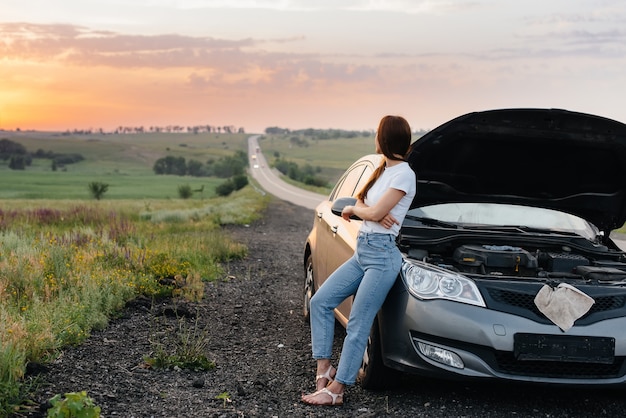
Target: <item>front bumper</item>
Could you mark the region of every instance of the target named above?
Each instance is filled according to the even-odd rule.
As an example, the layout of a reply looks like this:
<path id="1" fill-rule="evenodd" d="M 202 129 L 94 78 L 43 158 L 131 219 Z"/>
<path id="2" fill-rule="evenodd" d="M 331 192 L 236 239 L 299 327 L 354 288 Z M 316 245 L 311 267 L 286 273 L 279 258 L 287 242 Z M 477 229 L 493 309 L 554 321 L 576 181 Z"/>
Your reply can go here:
<path id="1" fill-rule="evenodd" d="M 398 280 L 388 297 L 379 315 L 380 330 L 383 360 L 388 367 L 416 374 L 446 378 L 490 378 L 512 381 L 580 385 L 618 385 L 626 383 L 626 318 L 622 317 L 603 320 L 586 326 L 574 326 L 564 334 L 556 325 L 536 322 L 530 319 L 512 314 L 444 300 L 420 300 L 410 295 L 404 287 L 402 280 Z M 532 360 L 518 360 L 514 354 L 514 337 L 516 333 L 583 336 L 592 337 L 613 337 L 615 341 L 615 354 L 612 365 L 587 362 Z M 461 368 L 449 366 L 426 356 L 419 348 L 419 342 L 458 356 L 463 364 Z"/>

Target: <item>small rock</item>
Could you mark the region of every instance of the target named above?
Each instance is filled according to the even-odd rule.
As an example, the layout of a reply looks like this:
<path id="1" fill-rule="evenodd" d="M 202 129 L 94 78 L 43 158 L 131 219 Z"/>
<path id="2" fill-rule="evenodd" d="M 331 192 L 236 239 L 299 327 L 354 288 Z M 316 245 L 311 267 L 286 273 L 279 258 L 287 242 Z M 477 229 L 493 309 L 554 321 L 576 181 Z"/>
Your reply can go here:
<path id="1" fill-rule="evenodd" d="M 236 387 L 237 391 L 237 395 L 242 397 L 246 395 L 246 391 L 245 390 L 239 381 L 238 383 L 237 381 Z"/>

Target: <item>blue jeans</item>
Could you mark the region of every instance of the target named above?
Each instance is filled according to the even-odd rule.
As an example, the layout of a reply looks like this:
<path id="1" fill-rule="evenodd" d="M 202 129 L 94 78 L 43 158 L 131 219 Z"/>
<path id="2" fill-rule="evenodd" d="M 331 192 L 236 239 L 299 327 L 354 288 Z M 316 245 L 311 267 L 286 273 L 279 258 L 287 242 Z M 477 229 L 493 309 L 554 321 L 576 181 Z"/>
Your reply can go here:
<path id="1" fill-rule="evenodd" d="M 355 254 L 329 276 L 310 301 L 311 315 L 312 350 L 314 359 L 331 359 L 334 335 L 335 319 L 333 310 L 344 300 L 351 295 L 355 295 L 346 330 L 347 334 L 345 338 L 335 378 L 338 382 L 348 385 L 354 384 L 361 364 L 372 324 L 400 270 L 402 257 L 395 243 L 395 237 L 391 234 L 369 233 L 359 233 Z"/>

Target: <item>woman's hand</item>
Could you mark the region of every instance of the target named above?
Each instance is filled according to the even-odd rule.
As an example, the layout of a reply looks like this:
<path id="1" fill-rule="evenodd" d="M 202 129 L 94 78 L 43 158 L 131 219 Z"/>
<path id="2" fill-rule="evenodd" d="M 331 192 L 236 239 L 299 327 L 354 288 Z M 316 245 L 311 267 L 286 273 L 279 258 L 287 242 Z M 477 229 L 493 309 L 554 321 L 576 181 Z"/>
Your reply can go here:
<path id="1" fill-rule="evenodd" d="M 384 228 L 389 229 L 395 224 L 398 224 L 398 221 L 390 214 L 392 213 L 389 213 L 383 217 L 379 222 Z"/>
<path id="2" fill-rule="evenodd" d="M 350 215 L 351 217 L 354 213 L 354 206 L 348 205 L 343 208 L 342 213 L 341 215 L 343 219 L 349 222 L 350 222 Z"/>

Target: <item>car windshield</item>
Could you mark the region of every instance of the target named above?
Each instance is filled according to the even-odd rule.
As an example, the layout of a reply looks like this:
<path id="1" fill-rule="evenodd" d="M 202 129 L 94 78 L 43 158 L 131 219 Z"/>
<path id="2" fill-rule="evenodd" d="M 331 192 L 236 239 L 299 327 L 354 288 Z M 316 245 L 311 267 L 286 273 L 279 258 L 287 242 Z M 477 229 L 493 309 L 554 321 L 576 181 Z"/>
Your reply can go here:
<path id="1" fill-rule="evenodd" d="M 448 203 L 415 208 L 408 212 L 407 219 L 423 219 L 434 220 L 440 223 L 453 224 L 457 226 L 481 226 L 514 227 L 538 230 L 549 230 L 576 234 L 593 241 L 597 236 L 599 231 L 596 227 L 585 220 L 573 215 L 553 210 L 541 208 L 506 204 L 480 203 Z"/>

